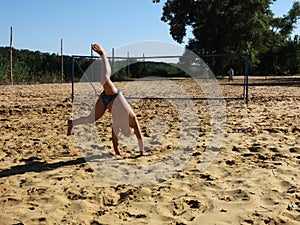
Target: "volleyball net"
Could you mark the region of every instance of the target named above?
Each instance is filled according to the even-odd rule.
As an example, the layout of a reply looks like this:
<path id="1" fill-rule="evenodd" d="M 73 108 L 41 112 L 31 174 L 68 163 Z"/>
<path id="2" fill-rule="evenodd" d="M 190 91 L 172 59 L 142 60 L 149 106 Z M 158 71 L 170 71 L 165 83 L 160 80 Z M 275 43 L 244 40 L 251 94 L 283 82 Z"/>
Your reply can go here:
<path id="1" fill-rule="evenodd" d="M 201 54 L 191 57 L 186 55 L 152 56 L 147 56 L 133 57 L 128 55 L 123 57 L 112 56 L 107 58 L 109 59 L 112 71 L 111 79 L 114 81 L 133 81 L 138 79 L 149 80 L 150 83 L 155 77 L 159 77 L 167 79 L 178 80 L 184 82 L 184 80 L 195 80 L 202 83 L 201 87 L 208 88 L 211 82 L 218 82 L 221 88 L 222 95 L 208 95 L 199 91 L 189 97 L 194 100 L 241 100 L 248 104 L 249 98 L 249 58 L 247 54 Z M 96 96 L 102 88 L 100 81 L 102 66 L 102 61 L 100 57 L 91 55 L 90 56 L 72 55 L 72 99 L 74 99 L 76 82 L 86 83 Z M 159 99 L 163 97 L 153 95 L 144 97 L 150 99 Z M 175 96 L 174 99 L 180 99 L 180 96 Z M 213 92 L 213 90 L 208 91 Z"/>

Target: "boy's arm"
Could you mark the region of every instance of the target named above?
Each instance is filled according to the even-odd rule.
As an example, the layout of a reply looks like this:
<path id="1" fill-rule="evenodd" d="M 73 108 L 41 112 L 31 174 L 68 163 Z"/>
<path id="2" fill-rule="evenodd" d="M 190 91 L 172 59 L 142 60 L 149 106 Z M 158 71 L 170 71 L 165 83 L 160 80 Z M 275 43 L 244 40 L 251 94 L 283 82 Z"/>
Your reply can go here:
<path id="1" fill-rule="evenodd" d="M 146 156 L 151 155 L 150 153 L 146 153 L 144 150 L 144 143 L 143 138 L 138 122 L 136 118 L 135 119 L 135 124 L 134 128 L 136 136 L 138 141 L 138 145 L 141 157 L 142 156 Z"/>
<path id="2" fill-rule="evenodd" d="M 112 131 L 112 141 L 114 150 L 117 155 L 122 155 L 122 153 L 120 151 L 118 140 L 118 138 L 113 128 Z"/>

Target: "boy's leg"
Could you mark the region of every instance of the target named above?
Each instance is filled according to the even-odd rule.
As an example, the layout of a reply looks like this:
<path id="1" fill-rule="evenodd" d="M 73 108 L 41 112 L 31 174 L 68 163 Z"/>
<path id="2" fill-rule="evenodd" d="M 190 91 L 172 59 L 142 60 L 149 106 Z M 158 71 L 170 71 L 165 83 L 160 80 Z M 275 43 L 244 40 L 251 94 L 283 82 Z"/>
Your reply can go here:
<path id="1" fill-rule="evenodd" d="M 72 130 L 74 126 L 80 125 L 83 124 L 92 123 L 101 118 L 105 112 L 106 111 L 106 107 L 103 102 L 101 98 L 99 98 L 96 103 L 95 107 L 94 108 L 88 116 L 84 116 L 74 120 L 69 120 L 68 123 L 67 135 L 71 135 Z"/>
<path id="2" fill-rule="evenodd" d="M 109 95 L 113 95 L 117 93 L 118 91 L 118 90 L 110 79 L 103 85 L 103 86 L 105 94 Z"/>

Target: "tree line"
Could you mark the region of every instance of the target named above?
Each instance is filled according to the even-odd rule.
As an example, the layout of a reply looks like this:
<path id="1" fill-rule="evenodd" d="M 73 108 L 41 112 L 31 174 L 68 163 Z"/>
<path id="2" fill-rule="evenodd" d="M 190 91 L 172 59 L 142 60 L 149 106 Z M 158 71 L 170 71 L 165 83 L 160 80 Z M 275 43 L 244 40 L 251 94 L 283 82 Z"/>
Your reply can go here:
<path id="1" fill-rule="evenodd" d="M 57 54 L 43 53 L 39 51 L 21 50 L 13 49 L 13 75 L 14 83 L 56 83 L 61 82 L 61 57 Z M 173 77 L 185 75 L 176 66 L 168 63 L 158 62 L 141 62 L 131 58 L 127 59 L 115 61 L 112 66 L 113 68 L 117 68 L 112 75 L 112 80 L 118 81 L 127 80 L 149 76 L 169 76 Z M 0 84 L 10 84 L 10 47 L 0 47 Z M 87 70 L 94 60 L 88 57 L 86 58 L 77 58 L 77 63 L 74 64 L 74 69 L 75 81 L 79 81 L 83 75 L 83 71 Z M 72 57 L 64 54 L 63 59 L 63 65 L 64 69 L 63 80 L 65 82 L 71 82 L 72 78 L 71 76 L 72 72 Z"/>
<path id="2" fill-rule="evenodd" d="M 60 70 L 61 72 L 61 63 L 60 58 L 57 54 L 44 53 L 37 51 L 23 50 L 13 49 L 13 75 L 14 83 L 42 83 L 61 82 Z M 0 84 L 10 84 L 10 66 L 9 61 L 10 47 L 0 47 Z M 66 57 L 64 62 L 66 75 L 67 74 L 71 73 L 71 68 L 68 68 L 71 62 L 71 57 Z M 66 81 L 69 81 L 69 77 L 65 76 Z"/>
<path id="3" fill-rule="evenodd" d="M 61 82 L 61 56 L 56 54 L 44 53 L 38 51 L 22 50 L 13 49 L 13 65 L 14 83 L 56 83 Z M 298 35 L 294 39 L 286 40 L 285 44 L 265 52 L 259 56 L 259 63 L 253 64 L 253 58 L 250 64 L 250 75 L 291 75 L 300 73 L 300 39 Z M 145 62 L 137 61 L 133 59 L 116 61 L 114 63 L 118 70 L 113 72 L 112 79 L 116 81 L 128 80 L 150 76 L 175 77 L 180 77 L 187 76 L 185 72 L 179 69 L 183 66 L 175 64 L 160 62 Z M 215 68 L 214 74 L 222 76 L 225 74 L 229 67 L 235 68 L 237 74 L 243 74 L 244 70 L 244 65 L 245 59 L 234 56 L 232 57 L 208 57 L 202 58 L 210 67 L 213 71 Z M 10 78 L 9 47 L 0 47 L 0 84 L 10 84 Z M 86 58 L 76 59 L 82 70 L 75 63 L 75 80 L 79 81 L 82 76 L 82 71 L 84 71 L 92 64 L 93 60 Z M 64 82 L 71 82 L 72 64 L 72 56 L 63 55 L 63 61 L 64 71 L 63 78 Z M 179 63 L 184 64 L 185 55 L 183 56 Z"/>

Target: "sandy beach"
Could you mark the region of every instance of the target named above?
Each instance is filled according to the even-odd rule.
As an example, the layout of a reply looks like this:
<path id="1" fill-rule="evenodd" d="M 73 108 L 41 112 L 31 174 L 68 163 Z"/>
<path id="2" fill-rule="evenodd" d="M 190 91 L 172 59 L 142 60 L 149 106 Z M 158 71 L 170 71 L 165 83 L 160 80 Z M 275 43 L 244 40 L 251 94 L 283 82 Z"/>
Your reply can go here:
<path id="1" fill-rule="evenodd" d="M 250 100 L 247 106 L 243 101 L 221 101 L 225 108 L 226 117 L 222 129 L 224 135 L 217 153 L 206 169 L 201 169 L 199 165 L 207 148 L 210 135 L 214 130 L 210 104 L 202 99 L 203 91 L 194 80 L 185 79 L 171 81 L 183 89 L 178 93 L 176 88 L 169 88 L 167 93 L 171 96 L 169 100 L 159 99 L 167 96 L 165 92 L 150 91 L 167 81 L 140 81 L 136 86 L 127 82 L 116 82 L 116 84 L 132 102 L 137 98 L 133 106 L 145 138 L 146 150 L 153 152 L 151 157 L 137 157 L 138 149 L 129 141 L 124 140 L 122 150 L 131 157 L 123 158 L 114 156 L 111 140 L 111 115 L 107 112 L 96 124 L 96 139 L 101 142 L 101 146 L 85 141 L 79 143 L 75 136 L 66 136 L 66 122 L 74 114 L 71 96 L 71 84 L 51 84 L 0 86 L 0 225 L 71 224 L 85 224 L 89 225 L 110 224 L 182 224 L 225 225 L 229 224 L 246 225 L 277 225 L 281 224 L 292 225 L 300 224 L 300 78 L 274 79 L 250 78 L 249 94 Z M 167 178 L 157 173 L 153 184 L 126 183 L 122 181 L 122 175 L 105 161 L 107 155 L 123 165 L 135 168 L 149 167 L 156 163 L 164 163 L 166 158 L 175 154 L 179 145 L 184 147 L 186 162 Z M 224 98 L 241 97 L 243 88 L 241 79 L 230 82 L 224 80 L 219 84 Z M 189 101 L 181 96 L 184 91 L 191 100 L 196 120 L 180 112 L 177 108 L 187 109 Z M 104 166 L 113 173 L 111 178 L 97 169 L 97 165 Z M 145 181 L 142 174 L 137 171 L 136 182 Z M 154 94 L 147 99 L 142 91 Z M 188 129 L 181 129 L 186 119 Z M 90 106 L 83 108 L 87 113 Z"/>

